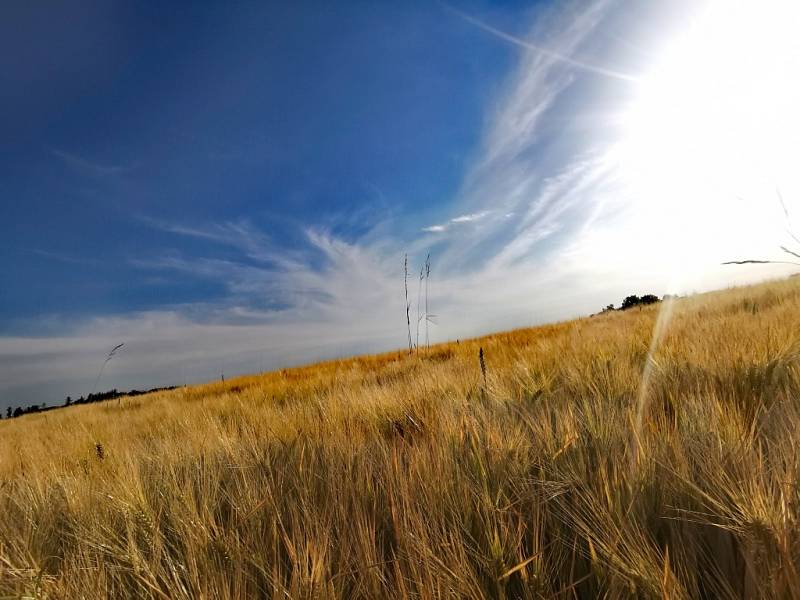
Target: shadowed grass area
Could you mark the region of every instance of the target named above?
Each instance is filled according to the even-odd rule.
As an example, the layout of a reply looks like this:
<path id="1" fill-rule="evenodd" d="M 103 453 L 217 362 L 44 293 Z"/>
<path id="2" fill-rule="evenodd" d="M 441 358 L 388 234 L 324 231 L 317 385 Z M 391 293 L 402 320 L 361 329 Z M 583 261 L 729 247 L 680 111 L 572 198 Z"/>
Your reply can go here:
<path id="1" fill-rule="evenodd" d="M 800 594 L 800 478 L 800 279 L 793 279 L 677 300 L 657 351 L 648 355 L 659 305 L 439 346 L 412 356 L 404 352 L 355 358 L 99 404 L 0 421 L 0 594 L 61 598 L 530 598 L 553 597 L 686 598 L 793 597 Z M 485 382 L 479 362 L 479 347 L 485 352 Z M 642 375 L 649 361 L 647 386 L 642 390 Z"/>

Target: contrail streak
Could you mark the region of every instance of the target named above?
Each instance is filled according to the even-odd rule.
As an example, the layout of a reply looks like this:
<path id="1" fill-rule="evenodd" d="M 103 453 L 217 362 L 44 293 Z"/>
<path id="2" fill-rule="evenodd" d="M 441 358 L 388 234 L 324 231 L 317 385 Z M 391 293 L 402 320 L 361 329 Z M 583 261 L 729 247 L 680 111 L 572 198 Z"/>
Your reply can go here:
<path id="1" fill-rule="evenodd" d="M 501 39 L 523 48 L 542 54 L 586 71 L 619 80 L 635 82 L 639 79 L 628 74 L 589 64 L 538 45 L 532 43 L 496 28 L 454 7 L 446 2 L 442 2 L 443 6 L 464 20 L 477 27 Z"/>

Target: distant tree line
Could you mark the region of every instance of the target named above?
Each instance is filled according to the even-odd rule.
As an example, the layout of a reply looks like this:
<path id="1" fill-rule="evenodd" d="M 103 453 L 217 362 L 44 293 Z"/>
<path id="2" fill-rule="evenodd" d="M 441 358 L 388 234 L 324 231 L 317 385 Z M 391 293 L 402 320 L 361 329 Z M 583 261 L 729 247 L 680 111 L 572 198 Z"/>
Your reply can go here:
<path id="1" fill-rule="evenodd" d="M 627 310 L 634 307 L 653 304 L 662 301 L 659 297 L 653 294 L 646 294 L 641 296 L 635 295 L 630 295 L 624 298 L 619 308 L 617 308 L 612 304 L 607 305 L 602 312 L 605 312 L 617 310 Z M 668 299 L 669 295 L 665 295 L 663 299 Z"/>
<path id="2" fill-rule="evenodd" d="M 25 407 L 7 408 L 6 413 L 6 418 L 15 418 L 25 414 L 36 413 L 77 405 L 99 402 L 116 399 L 124 397 L 131 397 L 153 392 L 171 390 L 176 388 L 176 386 L 154 388 L 147 390 L 131 390 L 127 392 L 119 392 L 116 388 L 105 392 L 91 393 L 85 397 L 83 396 L 73 401 L 69 395 L 62 405 L 57 405 L 49 406 L 45 403 L 41 404 L 35 404 Z"/>

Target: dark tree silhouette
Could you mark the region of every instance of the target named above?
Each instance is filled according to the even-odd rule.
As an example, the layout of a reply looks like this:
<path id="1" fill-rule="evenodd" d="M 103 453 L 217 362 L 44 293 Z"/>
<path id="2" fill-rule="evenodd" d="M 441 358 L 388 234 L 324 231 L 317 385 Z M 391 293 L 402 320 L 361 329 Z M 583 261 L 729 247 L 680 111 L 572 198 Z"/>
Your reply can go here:
<path id="1" fill-rule="evenodd" d="M 621 310 L 626 310 L 635 306 L 640 303 L 640 298 L 636 295 L 628 295 L 623 301 L 621 305 Z"/>
<path id="2" fill-rule="evenodd" d="M 623 301 L 619 310 L 626 310 L 636 306 L 648 305 L 656 303 L 660 301 L 659 297 L 653 294 L 646 294 L 640 297 L 637 295 L 628 295 Z"/>
<path id="3" fill-rule="evenodd" d="M 82 396 L 76 400 L 72 400 L 71 396 L 67 396 L 63 404 L 57 404 L 50 406 L 46 403 L 30 405 L 26 407 L 17 407 L 12 411 L 12 407 L 8 407 L 6 412 L 7 418 L 14 418 L 25 414 L 42 412 L 83 404 L 99 402 L 126 397 L 133 397 L 152 392 L 174 390 L 175 386 L 153 388 L 148 390 L 138 390 L 134 389 L 127 392 L 120 392 L 116 388 L 105 392 L 91 393 L 86 397 Z"/>

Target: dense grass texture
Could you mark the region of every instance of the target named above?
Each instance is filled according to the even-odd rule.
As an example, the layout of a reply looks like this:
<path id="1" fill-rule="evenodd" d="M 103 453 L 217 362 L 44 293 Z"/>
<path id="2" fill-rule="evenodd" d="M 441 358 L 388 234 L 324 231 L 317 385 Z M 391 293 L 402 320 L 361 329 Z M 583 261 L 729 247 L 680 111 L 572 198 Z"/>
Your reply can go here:
<path id="1" fill-rule="evenodd" d="M 800 595 L 800 345 L 800 277 L 692 297 L 665 304 L 438 346 L 411 356 L 402 352 L 337 361 L 100 404 L 74 407 L 0 422 L 0 596 L 50 598 L 691 598 L 792 597 Z M 650 349 L 661 310 L 660 343 Z M 486 373 L 481 372 L 478 348 L 483 348 Z"/>

